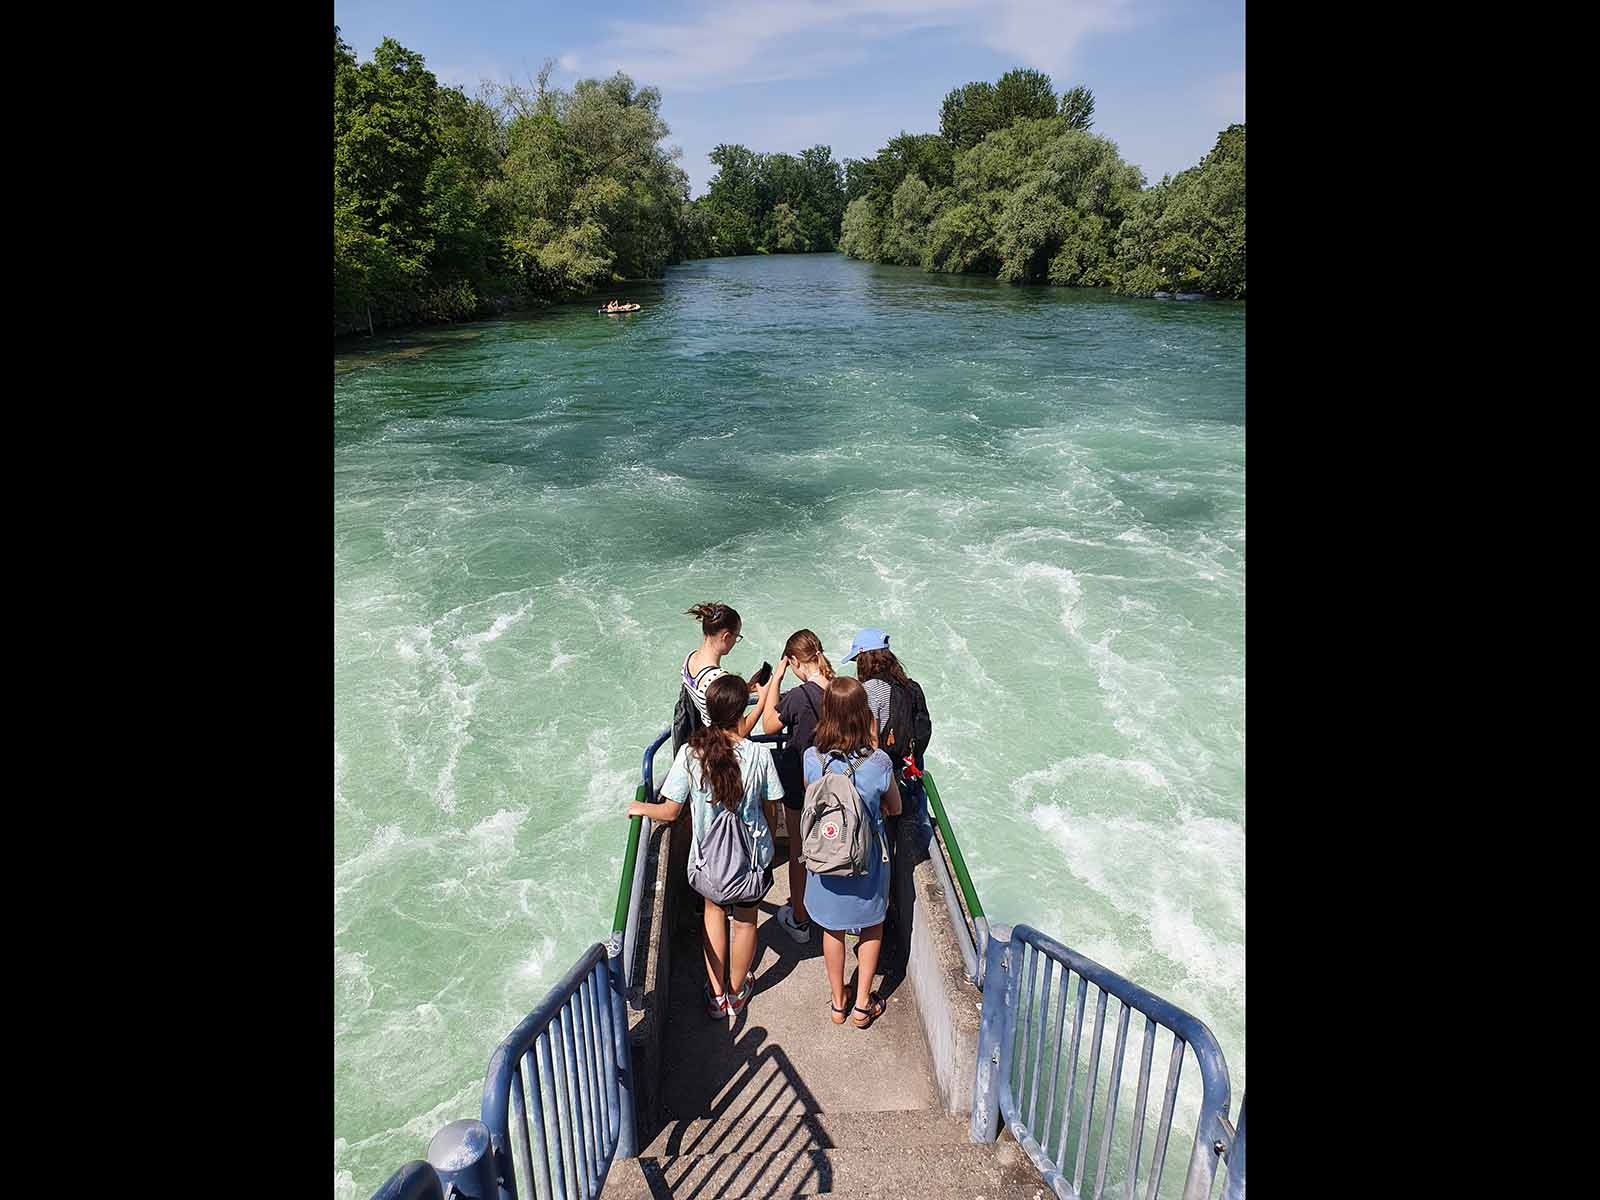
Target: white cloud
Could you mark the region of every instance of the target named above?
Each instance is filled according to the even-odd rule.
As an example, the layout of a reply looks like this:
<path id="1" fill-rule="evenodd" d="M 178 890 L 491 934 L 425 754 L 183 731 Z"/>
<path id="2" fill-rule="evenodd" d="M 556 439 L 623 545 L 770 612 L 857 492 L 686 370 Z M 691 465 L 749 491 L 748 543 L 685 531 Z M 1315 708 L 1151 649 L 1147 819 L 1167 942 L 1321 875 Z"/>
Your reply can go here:
<path id="1" fill-rule="evenodd" d="M 816 76 L 864 60 L 869 43 L 921 29 L 944 28 L 966 30 L 987 46 L 1047 72 L 1064 71 L 1082 40 L 1094 34 L 1124 29 L 1133 24 L 1132 0 L 715 0 L 685 22 L 620 20 L 609 23 L 610 35 L 586 54 L 589 62 L 603 65 L 603 74 L 616 67 L 666 90 L 701 91 L 732 85 Z"/>
<path id="2" fill-rule="evenodd" d="M 1070 4 L 1057 0 L 1005 0 L 982 8 L 986 18 L 977 25 L 981 40 L 992 49 L 1012 55 L 1031 66 L 1052 73 L 1065 69 L 1079 43 L 1090 35 L 1127 29 L 1133 22 L 1128 0 L 1079 0 Z"/>
<path id="3" fill-rule="evenodd" d="M 571 73 L 575 73 L 579 70 L 580 62 L 580 55 L 572 51 L 568 51 L 561 54 L 558 60 L 558 65 L 561 70 Z"/>

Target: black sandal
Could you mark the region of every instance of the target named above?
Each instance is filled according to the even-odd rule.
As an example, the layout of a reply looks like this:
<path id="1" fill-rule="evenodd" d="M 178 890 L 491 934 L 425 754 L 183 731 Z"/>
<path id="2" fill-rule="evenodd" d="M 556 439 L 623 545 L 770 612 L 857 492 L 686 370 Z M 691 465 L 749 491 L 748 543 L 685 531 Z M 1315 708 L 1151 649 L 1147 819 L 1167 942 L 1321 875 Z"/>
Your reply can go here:
<path id="1" fill-rule="evenodd" d="M 867 1018 L 864 1022 L 852 1016 L 851 1022 L 855 1028 L 864 1030 L 868 1028 L 880 1017 L 886 1012 L 886 1002 L 874 992 L 869 994 L 869 1005 L 866 1009 L 855 1005 L 854 1012 L 860 1014 L 865 1014 Z"/>

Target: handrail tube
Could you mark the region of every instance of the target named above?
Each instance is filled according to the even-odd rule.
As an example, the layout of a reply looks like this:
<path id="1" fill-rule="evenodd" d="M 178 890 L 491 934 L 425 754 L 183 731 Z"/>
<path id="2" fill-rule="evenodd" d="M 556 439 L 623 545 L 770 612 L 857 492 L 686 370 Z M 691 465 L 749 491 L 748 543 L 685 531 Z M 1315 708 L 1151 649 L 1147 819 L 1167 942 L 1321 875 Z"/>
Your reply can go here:
<path id="1" fill-rule="evenodd" d="M 924 770 L 922 780 L 929 802 L 930 815 L 940 834 L 941 843 L 949 854 L 963 886 L 963 893 L 971 919 L 972 930 L 968 931 L 966 918 L 958 914 L 953 915 L 956 922 L 973 942 L 974 948 L 973 963 L 968 964 L 973 983 L 982 990 L 987 966 L 987 947 L 989 939 L 989 922 L 967 871 L 953 828 L 945 811 L 930 772 Z"/>
<path id="2" fill-rule="evenodd" d="M 629 819 L 629 828 L 611 930 L 613 932 L 624 930 L 628 919 L 637 852 L 644 817 L 635 816 Z M 642 782 L 636 790 L 634 801 L 639 804 L 645 802 L 645 789 Z"/>
<path id="3" fill-rule="evenodd" d="M 947 844 L 956 876 L 961 884 L 968 909 L 975 921 L 986 916 L 969 874 L 931 773 L 924 769 L 922 780 L 932 806 L 947 837 Z"/>
<path id="4" fill-rule="evenodd" d="M 444 1192 L 437 1172 L 427 1161 L 417 1160 L 403 1165 L 373 1193 L 371 1200 L 445 1200 Z"/>
<path id="5" fill-rule="evenodd" d="M 653 758 L 658 749 L 671 738 L 671 728 L 663 730 L 647 747 L 643 753 L 642 777 L 646 795 L 645 799 L 649 802 L 654 802 L 656 789 L 653 785 Z"/>
<path id="6" fill-rule="evenodd" d="M 1001 1121 L 999 1106 L 1000 1083 L 998 1076 L 1001 1042 L 1008 1030 L 1007 1007 L 986 994 L 981 1008 L 976 1070 L 969 1136 L 973 1142 L 992 1143 L 997 1138 Z M 986 980 L 1004 979 L 1004 968 L 1012 947 L 1009 926 L 999 925 L 986 947 Z"/>
<path id="7" fill-rule="evenodd" d="M 636 957 L 641 908 L 640 900 L 643 888 L 645 872 L 639 865 L 641 857 L 646 853 L 649 832 L 653 830 L 655 822 L 642 817 L 633 819 L 638 832 L 631 830 L 627 849 L 630 881 L 625 919 L 619 927 L 615 925 L 610 944 L 615 945 L 620 941 L 622 957 L 624 990 L 632 983 L 634 962 Z M 637 794 L 642 797 L 645 791 L 641 784 Z"/>
<path id="8" fill-rule="evenodd" d="M 617 905 L 612 924 L 613 953 L 620 953 L 623 961 L 622 981 L 624 994 L 632 981 L 644 874 L 638 867 L 641 843 L 646 841 L 643 817 L 635 817 L 631 822 L 624 862 L 623 875 L 619 882 Z M 663 730 L 644 750 L 642 762 L 642 781 L 635 793 L 635 801 L 643 803 L 654 802 L 653 760 L 655 753 L 672 736 L 669 728 Z"/>
<path id="9" fill-rule="evenodd" d="M 1246 1118 L 1247 1094 L 1241 1100 L 1237 1126 L 1227 1157 L 1227 1174 L 1225 1179 L 1222 1200 L 1245 1200 L 1246 1146 Z"/>
<path id="10" fill-rule="evenodd" d="M 624 997 L 627 981 L 621 973 L 622 963 L 614 959 L 608 959 L 606 966 L 609 984 L 607 991 L 611 1012 L 611 1032 L 617 1091 L 619 1124 L 614 1158 L 633 1158 L 638 1151 L 632 1062 Z"/>

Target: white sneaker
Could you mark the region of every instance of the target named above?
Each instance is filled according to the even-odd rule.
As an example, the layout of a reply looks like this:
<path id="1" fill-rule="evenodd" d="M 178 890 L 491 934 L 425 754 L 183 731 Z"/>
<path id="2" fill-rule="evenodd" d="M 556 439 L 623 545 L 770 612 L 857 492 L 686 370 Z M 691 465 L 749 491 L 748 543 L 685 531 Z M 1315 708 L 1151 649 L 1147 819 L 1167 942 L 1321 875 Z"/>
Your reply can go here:
<path id="1" fill-rule="evenodd" d="M 795 921 L 791 904 L 786 904 L 775 913 L 775 920 L 794 941 L 804 944 L 810 941 L 810 923 L 800 924 Z"/>

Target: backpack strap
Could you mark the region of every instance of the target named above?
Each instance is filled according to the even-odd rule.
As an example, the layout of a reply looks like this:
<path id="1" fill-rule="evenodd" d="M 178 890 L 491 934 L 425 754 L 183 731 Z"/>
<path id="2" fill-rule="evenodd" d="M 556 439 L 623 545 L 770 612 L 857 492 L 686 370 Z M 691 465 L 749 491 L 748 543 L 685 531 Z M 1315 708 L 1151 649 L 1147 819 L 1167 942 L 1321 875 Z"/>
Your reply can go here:
<path id="1" fill-rule="evenodd" d="M 825 773 L 832 760 L 836 758 L 844 762 L 848 776 L 854 783 L 854 760 L 837 750 L 830 750 L 823 764 Z"/>

